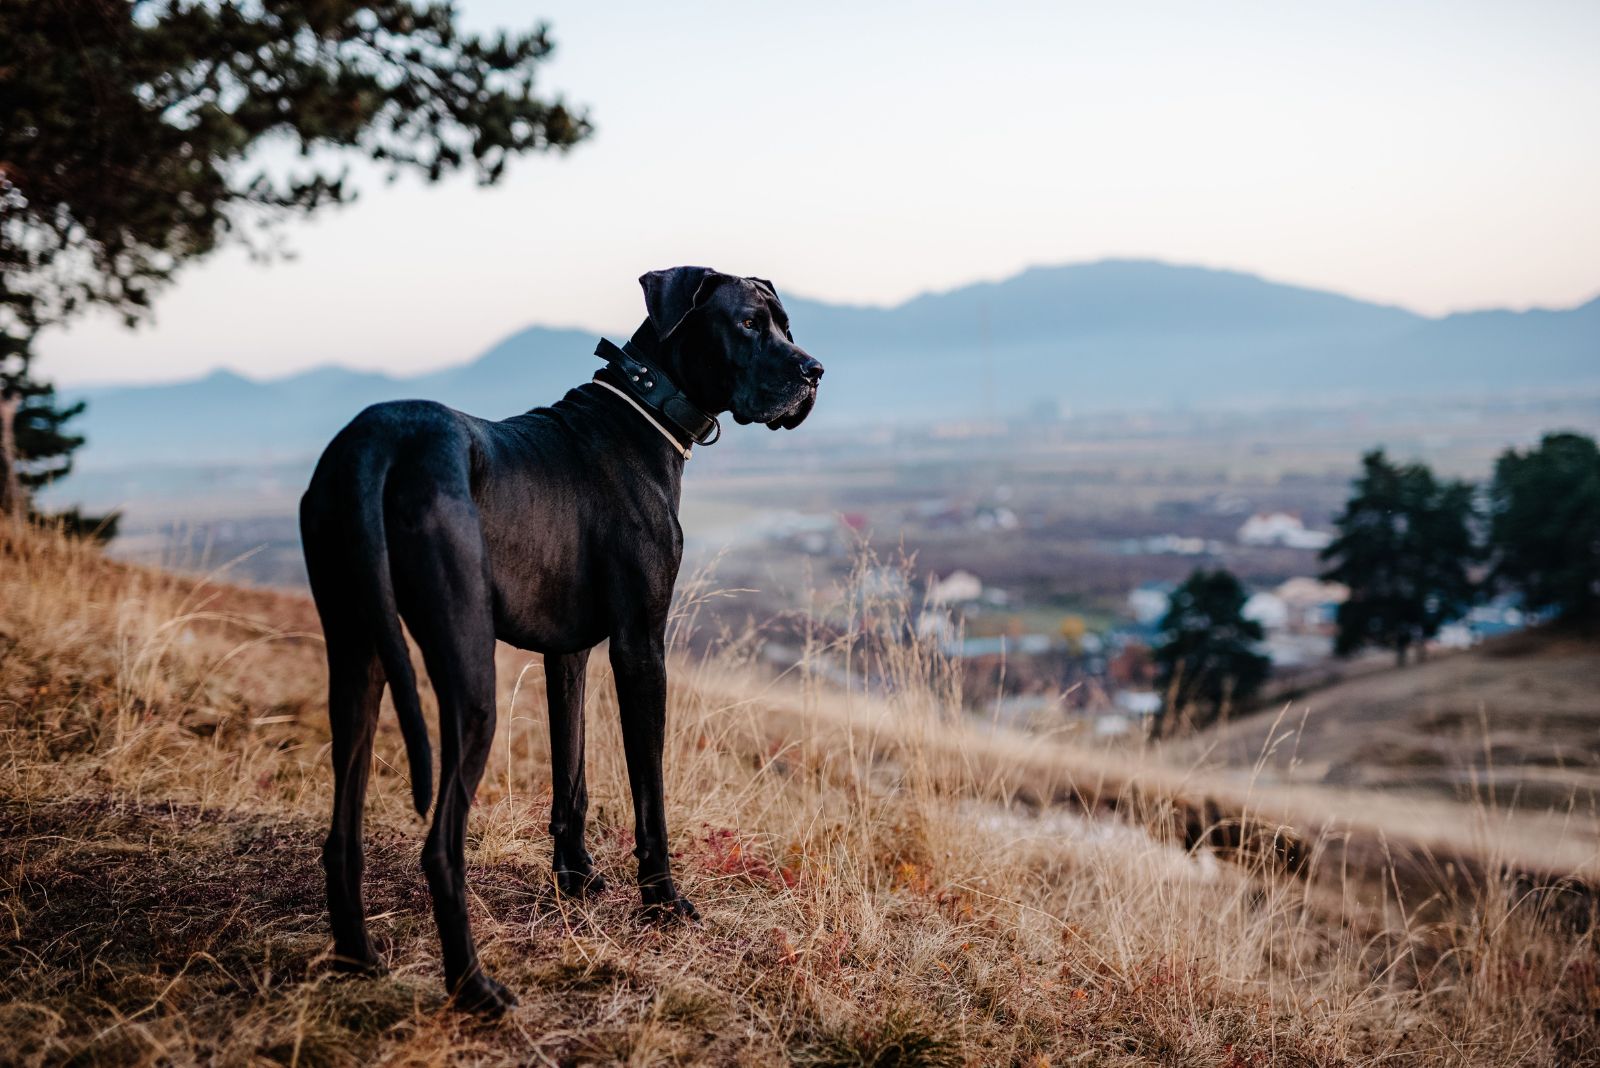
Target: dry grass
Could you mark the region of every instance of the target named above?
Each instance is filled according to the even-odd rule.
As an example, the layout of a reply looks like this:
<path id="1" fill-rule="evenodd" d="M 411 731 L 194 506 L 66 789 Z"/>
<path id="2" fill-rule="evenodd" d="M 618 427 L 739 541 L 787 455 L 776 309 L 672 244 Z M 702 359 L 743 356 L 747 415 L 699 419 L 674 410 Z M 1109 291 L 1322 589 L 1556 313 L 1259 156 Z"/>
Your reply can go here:
<path id="1" fill-rule="evenodd" d="M 369 810 L 368 903 L 388 977 L 353 981 L 326 972 L 318 846 L 329 801 L 321 649 L 307 601 L 111 564 L 90 548 L 26 530 L 0 535 L 0 1058 L 5 1063 L 563 1064 L 1054 1065 L 1563 1065 L 1600 1063 L 1600 989 L 1589 895 L 1543 889 L 1575 868 L 1558 849 L 1534 866 L 1501 849 L 1494 814 L 1462 815 L 1445 854 L 1419 849 L 1400 812 L 1340 820 L 1319 795 L 1256 796 L 1152 765 L 973 728 L 949 709 L 950 675 L 919 649 L 883 644 L 870 665 L 892 696 L 872 699 L 808 677 L 765 681 L 747 667 L 740 642 L 712 661 L 674 665 L 667 801 L 681 883 L 706 916 L 701 928 L 657 930 L 640 925 L 630 881 L 631 818 L 611 685 L 597 664 L 589 701 L 593 852 L 616 888 L 583 906 L 556 899 L 548 887 L 546 735 L 539 659 L 501 649 L 501 734 L 469 828 L 474 920 L 486 962 L 522 999 L 505 1021 L 486 1025 L 446 1011 L 398 733 L 386 712 Z M 860 605 L 868 626 L 892 633 L 895 606 Z"/>
<path id="2" fill-rule="evenodd" d="M 1369 791 L 1405 790 L 1451 800 L 1476 795 L 1514 802 L 1522 810 L 1577 808 L 1592 824 L 1600 803 L 1600 634 L 1548 627 L 1495 638 L 1474 649 L 1431 657 L 1427 663 L 1359 672 L 1293 701 L 1288 716 L 1296 730 L 1294 745 L 1277 747 L 1264 769 L 1273 780 L 1340 784 Z M 1274 711 L 1245 717 L 1185 746 L 1190 753 L 1247 768 L 1255 766 L 1273 729 Z"/>

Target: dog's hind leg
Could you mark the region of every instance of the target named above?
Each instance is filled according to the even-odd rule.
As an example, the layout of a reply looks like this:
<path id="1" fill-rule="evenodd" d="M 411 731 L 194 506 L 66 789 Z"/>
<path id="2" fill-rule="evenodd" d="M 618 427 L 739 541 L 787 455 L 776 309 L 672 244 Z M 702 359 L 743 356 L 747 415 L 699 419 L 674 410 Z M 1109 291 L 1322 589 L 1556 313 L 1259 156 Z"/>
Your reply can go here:
<path id="1" fill-rule="evenodd" d="M 328 635 L 331 751 L 335 782 L 332 821 L 322 856 L 334 943 L 334 967 L 371 975 L 383 970 L 368 938 L 362 892 L 364 864 L 363 813 L 371 762 L 372 745 L 385 678 L 373 645 L 355 637 Z"/>
<path id="2" fill-rule="evenodd" d="M 549 829 L 553 839 L 552 868 L 558 892 L 575 897 L 601 893 L 605 888 L 605 880 L 593 870 L 592 858 L 583 845 L 588 802 L 585 765 L 585 724 L 584 705 L 587 662 L 589 651 L 572 654 L 547 654 L 545 660 L 552 766 L 552 805 Z"/>
<path id="3" fill-rule="evenodd" d="M 361 562 L 351 557 L 351 533 L 343 524 L 345 512 L 328 504 L 331 494 L 315 484 L 302 505 L 302 533 L 309 581 L 323 625 L 329 673 L 328 708 L 334 781 L 334 797 L 329 831 L 322 850 L 330 923 L 334 940 L 333 964 L 337 969 L 370 974 L 382 969 L 369 941 L 362 897 L 364 804 L 369 778 L 373 740 L 385 681 L 371 620 L 363 614 L 360 586 L 356 580 Z M 340 492 L 357 493 L 357 488 L 337 487 Z"/>
<path id="4" fill-rule="evenodd" d="M 404 516 L 391 526 L 390 543 L 401 613 L 419 644 L 439 703 L 441 752 L 439 789 L 434 819 L 421 856 L 440 933 L 447 987 L 457 1007 L 495 1016 L 516 1002 L 513 995 L 481 969 L 469 925 L 465 877 L 464 842 L 468 812 L 490 754 L 496 720 L 495 640 L 487 557 L 476 508 L 469 499 L 442 494 L 409 509 L 402 504 L 390 516 Z"/>

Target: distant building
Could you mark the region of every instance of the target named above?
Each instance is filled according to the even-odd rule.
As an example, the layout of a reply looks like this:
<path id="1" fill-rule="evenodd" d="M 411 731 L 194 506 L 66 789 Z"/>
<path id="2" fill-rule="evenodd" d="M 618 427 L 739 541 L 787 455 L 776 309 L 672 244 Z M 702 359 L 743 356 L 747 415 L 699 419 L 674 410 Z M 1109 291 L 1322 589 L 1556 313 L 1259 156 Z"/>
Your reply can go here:
<path id="1" fill-rule="evenodd" d="M 1297 606 L 1328 604 L 1338 605 L 1348 599 L 1349 589 L 1342 584 L 1305 576 L 1296 576 L 1285 581 L 1273 591 L 1287 603 Z"/>
<path id="2" fill-rule="evenodd" d="M 1129 610 L 1137 622 L 1143 625 L 1157 624 L 1167 612 L 1171 594 L 1175 586 L 1169 583 L 1144 583 L 1129 592 L 1127 600 Z"/>
<path id="3" fill-rule="evenodd" d="M 1255 513 L 1243 523 L 1237 532 L 1237 539 L 1241 544 L 1260 547 L 1276 546 L 1299 549 L 1318 550 L 1326 548 L 1332 541 L 1332 535 L 1326 532 L 1307 529 L 1300 517 L 1287 513 Z"/>
<path id="4" fill-rule="evenodd" d="M 1296 576 L 1279 585 L 1272 593 L 1285 605 L 1287 615 L 1285 626 L 1290 630 L 1307 633 L 1319 633 L 1333 628 L 1338 606 L 1348 599 L 1349 591 L 1343 584 L 1326 582 L 1306 576 Z"/>
<path id="5" fill-rule="evenodd" d="M 1540 621 L 1539 617 L 1530 615 L 1521 608 L 1519 599 L 1513 595 L 1502 594 L 1481 605 L 1476 606 L 1468 612 L 1465 622 L 1477 640 L 1517 631 Z"/>
<path id="6" fill-rule="evenodd" d="M 1242 610 L 1242 616 L 1259 624 L 1267 631 L 1284 630 L 1289 624 L 1289 608 L 1278 595 L 1268 592 L 1258 592 L 1249 597 Z"/>
<path id="7" fill-rule="evenodd" d="M 1152 715 L 1159 711 L 1162 705 L 1162 698 L 1157 692 L 1149 690 L 1120 690 L 1115 697 L 1115 703 L 1118 708 L 1133 714 L 1143 716 Z"/>
<path id="8" fill-rule="evenodd" d="M 1195 556 L 1208 553 L 1215 554 L 1222 548 L 1218 543 L 1199 537 L 1188 537 L 1170 533 L 1169 534 L 1123 539 L 1116 543 L 1118 550 L 1124 554 L 1175 555 Z"/>
<path id="9" fill-rule="evenodd" d="M 986 531 L 1003 530 L 1007 531 L 1017 529 L 1020 524 L 1017 516 L 1012 509 L 1002 506 L 979 508 L 972 521 L 977 530 Z"/>
<path id="10" fill-rule="evenodd" d="M 1484 639 L 1518 631 L 1541 621 L 1541 617 L 1523 611 L 1515 594 L 1502 594 L 1485 603 L 1474 606 L 1462 619 L 1442 626 L 1431 643 L 1435 648 L 1452 649 L 1471 648 Z"/>
<path id="11" fill-rule="evenodd" d="M 1108 681 L 1119 689 L 1150 689 L 1153 685 L 1156 672 L 1155 666 L 1149 647 L 1139 642 L 1124 640 L 1107 662 L 1106 673 Z"/>
<path id="12" fill-rule="evenodd" d="M 984 588 L 980 579 L 968 571 L 957 569 L 941 580 L 936 576 L 931 577 L 928 585 L 927 596 L 928 603 L 942 605 L 977 601 L 983 596 Z"/>
<path id="13" fill-rule="evenodd" d="M 1289 640 L 1288 637 L 1325 639 L 1332 631 L 1338 606 L 1348 598 L 1348 588 L 1336 583 L 1327 583 L 1311 577 L 1297 576 L 1286 581 L 1270 591 L 1258 591 L 1250 596 L 1243 609 L 1244 616 L 1260 624 L 1268 633 L 1269 645 L 1274 647 L 1269 652 L 1277 663 L 1297 663 L 1316 658 L 1313 652 L 1326 642 Z"/>

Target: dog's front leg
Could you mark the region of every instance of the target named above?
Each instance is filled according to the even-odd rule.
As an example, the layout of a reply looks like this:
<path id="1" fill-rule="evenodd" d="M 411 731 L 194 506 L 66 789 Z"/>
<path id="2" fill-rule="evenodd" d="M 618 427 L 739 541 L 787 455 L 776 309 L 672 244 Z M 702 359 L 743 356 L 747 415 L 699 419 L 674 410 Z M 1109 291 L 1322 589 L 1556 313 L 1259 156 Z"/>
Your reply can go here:
<path id="1" fill-rule="evenodd" d="M 612 638 L 610 656 L 618 693 L 622 732 L 635 811 L 638 876 L 647 919 L 664 921 L 699 918 L 694 906 L 677 892 L 671 876 L 664 806 L 663 765 L 666 710 L 666 678 L 663 625 L 642 633 Z"/>
<path id="2" fill-rule="evenodd" d="M 552 864 L 553 876 L 559 893 L 575 897 L 597 894 L 605 889 L 605 880 L 593 870 L 592 859 L 583 842 L 588 804 L 585 764 L 585 723 L 584 700 L 588 651 L 572 654 L 547 654 L 545 658 L 552 764 L 552 809 L 549 829 L 553 840 Z"/>

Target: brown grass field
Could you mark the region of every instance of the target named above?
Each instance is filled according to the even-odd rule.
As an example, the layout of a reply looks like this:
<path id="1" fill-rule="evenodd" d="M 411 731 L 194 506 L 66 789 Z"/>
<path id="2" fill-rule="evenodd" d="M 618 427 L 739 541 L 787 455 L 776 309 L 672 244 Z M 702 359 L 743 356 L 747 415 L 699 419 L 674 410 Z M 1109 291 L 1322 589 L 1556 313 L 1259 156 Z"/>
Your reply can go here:
<path id="1" fill-rule="evenodd" d="M 592 904 L 557 900 L 548 884 L 546 733 L 539 658 L 500 650 L 500 732 L 468 833 L 474 920 L 487 965 L 521 997 L 506 1019 L 485 1024 L 446 1007 L 397 728 L 385 713 L 368 813 L 367 902 L 388 975 L 356 980 L 329 972 L 318 851 L 330 797 L 320 636 L 308 600 L 123 565 L 46 532 L 9 529 L 0 544 L 0 1064 L 565 1064 L 1038 1065 L 1600 1065 L 1600 949 L 1593 921 L 1599 870 L 1593 814 L 1280 786 L 982 728 L 952 709 L 950 671 L 921 650 L 884 644 L 876 657 L 893 696 L 871 698 L 804 676 L 764 678 L 738 640 L 710 659 L 673 665 L 667 796 L 681 883 L 705 916 L 702 926 L 661 930 L 641 925 L 631 884 L 631 818 L 611 684 L 599 665 L 589 699 L 593 852 L 614 887 Z M 872 609 L 890 634 L 896 605 Z"/>

